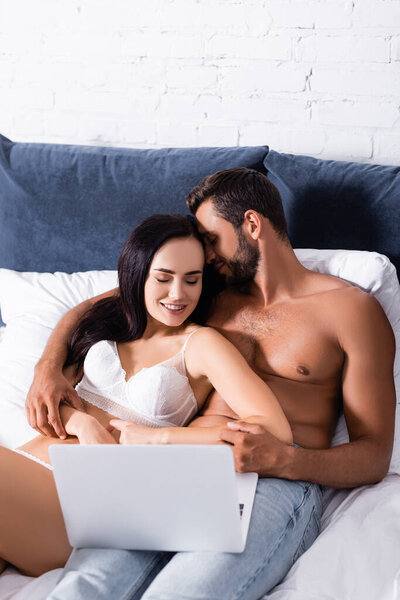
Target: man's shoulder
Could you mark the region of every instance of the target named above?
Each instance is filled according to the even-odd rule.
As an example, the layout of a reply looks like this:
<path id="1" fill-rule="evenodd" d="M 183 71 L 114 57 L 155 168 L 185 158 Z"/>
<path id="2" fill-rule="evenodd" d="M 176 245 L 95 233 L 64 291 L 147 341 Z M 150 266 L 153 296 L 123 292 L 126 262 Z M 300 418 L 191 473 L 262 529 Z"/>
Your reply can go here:
<path id="1" fill-rule="evenodd" d="M 336 312 L 358 310 L 362 312 L 368 312 L 380 309 L 380 305 L 376 298 L 356 285 L 332 275 L 316 273 L 314 278 L 317 282 L 317 288 L 316 295 L 319 302 L 328 304 L 335 308 Z"/>
<path id="2" fill-rule="evenodd" d="M 367 304 L 368 305 L 379 304 L 373 296 L 356 285 L 352 283 L 330 274 L 313 272 L 311 276 L 312 283 L 310 287 L 310 295 L 321 295 L 319 300 L 323 301 L 323 296 L 330 301 L 353 305 Z"/>

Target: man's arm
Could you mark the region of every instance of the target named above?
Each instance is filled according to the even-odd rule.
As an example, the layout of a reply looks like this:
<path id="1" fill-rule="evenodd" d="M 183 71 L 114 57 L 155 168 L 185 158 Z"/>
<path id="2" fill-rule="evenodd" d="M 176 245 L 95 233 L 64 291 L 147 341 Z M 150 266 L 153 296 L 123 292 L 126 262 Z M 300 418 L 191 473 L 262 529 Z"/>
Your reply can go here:
<path id="1" fill-rule="evenodd" d="M 113 295 L 116 290 L 112 290 L 83 302 L 72 309 L 63 316 L 51 334 L 42 356 L 35 367 L 34 378 L 26 399 L 26 411 L 29 424 L 41 434 L 48 436 L 67 437 L 59 413 L 59 405 L 63 400 L 78 410 L 83 410 L 83 406 L 74 388 L 74 379 L 63 374 L 63 368 L 67 355 L 67 348 L 69 336 L 83 315 L 96 301 Z"/>
<path id="2" fill-rule="evenodd" d="M 261 476 L 286 478 L 292 480 L 304 480 L 339 488 L 352 487 L 379 482 L 386 474 L 390 463 L 393 441 L 396 398 L 393 377 L 393 366 L 395 350 L 394 336 L 389 323 L 379 303 L 371 296 L 354 290 L 350 303 L 343 312 L 339 333 L 339 340 L 345 355 L 343 374 L 343 408 L 350 439 L 349 443 L 332 448 L 320 450 L 296 448 L 285 445 L 259 427 L 238 421 L 222 432 L 221 439 L 234 445 L 236 468 L 240 471 L 257 471 Z"/>

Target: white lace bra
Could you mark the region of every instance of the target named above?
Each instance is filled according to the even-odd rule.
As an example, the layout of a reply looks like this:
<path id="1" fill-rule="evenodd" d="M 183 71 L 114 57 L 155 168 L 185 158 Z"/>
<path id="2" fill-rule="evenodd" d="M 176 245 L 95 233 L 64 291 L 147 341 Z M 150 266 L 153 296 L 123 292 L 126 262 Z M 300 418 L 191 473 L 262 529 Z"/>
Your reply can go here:
<path id="1" fill-rule="evenodd" d="M 187 376 L 184 355 L 187 343 L 191 337 L 199 328 L 189 334 L 182 348 L 176 355 L 149 368 L 145 367 L 126 381 L 126 374 L 122 367 L 115 342 L 106 340 L 99 341 L 89 349 L 84 362 L 84 374 L 82 379 L 75 388 L 81 398 L 118 418 L 153 427 L 176 426 L 185 426 L 194 416 L 199 409 Z"/>

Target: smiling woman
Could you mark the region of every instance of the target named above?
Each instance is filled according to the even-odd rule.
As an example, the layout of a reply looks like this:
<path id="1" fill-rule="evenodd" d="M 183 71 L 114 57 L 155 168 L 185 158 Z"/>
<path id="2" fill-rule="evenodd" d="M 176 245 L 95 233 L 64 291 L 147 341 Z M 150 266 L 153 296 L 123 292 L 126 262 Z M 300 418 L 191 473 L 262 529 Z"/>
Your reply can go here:
<path id="1" fill-rule="evenodd" d="M 171 326 L 181 323 L 181 317 L 190 315 L 197 305 L 202 289 L 202 279 L 204 264 L 204 251 L 201 242 L 194 238 L 186 238 L 182 239 L 176 238 L 169 241 L 156 252 L 144 287 L 145 302 L 148 314 L 152 318 Z"/>

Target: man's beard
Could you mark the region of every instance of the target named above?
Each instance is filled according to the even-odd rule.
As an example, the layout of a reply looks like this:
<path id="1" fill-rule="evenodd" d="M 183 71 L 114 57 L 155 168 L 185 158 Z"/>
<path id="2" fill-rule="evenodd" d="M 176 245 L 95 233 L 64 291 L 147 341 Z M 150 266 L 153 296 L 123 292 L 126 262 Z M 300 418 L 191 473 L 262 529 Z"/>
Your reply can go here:
<path id="1" fill-rule="evenodd" d="M 257 272 L 260 259 L 260 253 L 258 247 L 250 245 L 240 228 L 237 232 L 238 248 L 231 260 L 225 261 L 232 274 L 226 277 L 227 282 L 235 284 L 244 283 L 254 279 Z"/>

